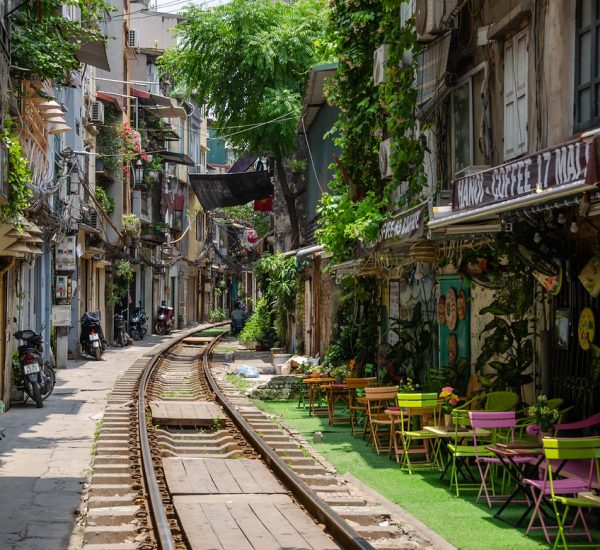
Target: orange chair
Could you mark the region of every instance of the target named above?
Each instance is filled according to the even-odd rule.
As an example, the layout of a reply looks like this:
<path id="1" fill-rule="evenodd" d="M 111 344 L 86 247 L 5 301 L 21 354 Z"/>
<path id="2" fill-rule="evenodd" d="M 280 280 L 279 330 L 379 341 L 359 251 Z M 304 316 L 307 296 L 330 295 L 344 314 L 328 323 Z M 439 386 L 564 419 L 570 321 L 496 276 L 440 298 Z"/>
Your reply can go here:
<path id="1" fill-rule="evenodd" d="M 389 455 L 391 448 L 392 434 L 391 434 L 393 422 L 391 416 L 385 411 L 390 407 L 396 407 L 396 402 L 398 389 L 397 385 L 392 387 L 366 387 L 364 400 L 366 403 L 368 425 L 370 438 L 372 438 L 374 447 L 377 454 L 384 448 L 380 438 L 387 432 L 388 440 L 387 448 L 385 448 Z"/>

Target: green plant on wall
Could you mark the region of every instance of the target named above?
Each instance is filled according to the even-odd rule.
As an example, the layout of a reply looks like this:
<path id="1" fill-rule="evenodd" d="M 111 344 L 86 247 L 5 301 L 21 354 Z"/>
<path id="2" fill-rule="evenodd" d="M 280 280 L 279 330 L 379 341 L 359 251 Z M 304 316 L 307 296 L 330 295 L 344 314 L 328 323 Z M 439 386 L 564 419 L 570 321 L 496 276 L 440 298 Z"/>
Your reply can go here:
<path id="1" fill-rule="evenodd" d="M 136 215 L 132 214 L 128 214 L 123 216 L 122 221 L 122 228 L 124 233 L 128 236 L 136 239 L 140 237 L 141 233 L 141 221 Z"/>
<path id="2" fill-rule="evenodd" d="M 266 341 L 273 341 L 275 336 L 275 331 L 271 321 L 271 313 L 266 298 L 262 297 L 257 300 L 253 313 L 246 321 L 242 330 L 239 335 L 240 342 L 257 342 L 262 344 Z"/>
<path id="3" fill-rule="evenodd" d="M 134 278 L 134 272 L 132 266 L 127 260 L 120 259 L 115 262 L 113 269 L 113 279 L 107 283 L 106 301 L 109 305 L 113 306 L 126 300 L 129 290 L 129 288 Z"/>
<path id="4" fill-rule="evenodd" d="M 421 302 L 416 302 L 411 319 L 391 319 L 390 331 L 396 334 L 397 340 L 390 352 L 392 360 L 396 362 L 404 368 L 408 376 L 414 380 L 425 382 L 427 367 L 432 363 L 432 343 L 431 324 L 423 314 Z"/>
<path id="5" fill-rule="evenodd" d="M 0 206 L 0 219 L 3 223 L 10 222 L 18 229 L 22 229 L 22 223 L 19 221 L 22 214 L 29 206 L 32 193 L 29 185 L 31 182 L 32 178 L 27 159 L 23 156 L 23 149 L 18 138 L 12 130 L 12 124 L 9 120 L 5 122 L 6 129 L 0 133 L 1 138 L 8 150 L 9 171 L 8 169 L 9 199 L 8 203 Z"/>
<path id="6" fill-rule="evenodd" d="M 104 211 L 110 216 L 114 213 L 115 207 L 115 200 L 108 194 L 104 188 L 97 185 L 95 189 L 95 197 L 98 202 Z"/>
<path id="7" fill-rule="evenodd" d="M 481 372 L 486 366 L 494 370 L 491 376 L 479 376 L 483 384 L 501 390 L 511 390 L 519 393 L 522 386 L 531 382 L 534 378 L 527 372 L 533 360 L 533 332 L 530 319 L 533 291 L 533 281 L 531 277 L 524 277 L 519 273 L 512 273 L 505 276 L 506 285 L 497 295 L 496 299 L 488 306 L 479 311 L 480 315 L 492 314 L 493 318 L 483 329 L 480 336 L 484 340 L 481 352 L 476 362 L 476 369 Z"/>

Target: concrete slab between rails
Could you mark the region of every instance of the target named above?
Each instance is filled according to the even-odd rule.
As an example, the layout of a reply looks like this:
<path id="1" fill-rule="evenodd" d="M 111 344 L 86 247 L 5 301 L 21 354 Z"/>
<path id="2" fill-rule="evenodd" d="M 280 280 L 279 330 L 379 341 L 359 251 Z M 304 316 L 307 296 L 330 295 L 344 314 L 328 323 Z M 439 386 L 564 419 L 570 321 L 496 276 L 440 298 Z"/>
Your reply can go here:
<path id="1" fill-rule="evenodd" d="M 456 550 L 458 549 L 403 508 L 380 494 L 350 473 L 346 473 L 342 478 L 352 484 L 361 492 L 367 495 L 384 508 L 388 510 L 393 518 L 397 518 L 408 527 L 412 527 L 421 538 L 432 543 L 437 550 Z"/>

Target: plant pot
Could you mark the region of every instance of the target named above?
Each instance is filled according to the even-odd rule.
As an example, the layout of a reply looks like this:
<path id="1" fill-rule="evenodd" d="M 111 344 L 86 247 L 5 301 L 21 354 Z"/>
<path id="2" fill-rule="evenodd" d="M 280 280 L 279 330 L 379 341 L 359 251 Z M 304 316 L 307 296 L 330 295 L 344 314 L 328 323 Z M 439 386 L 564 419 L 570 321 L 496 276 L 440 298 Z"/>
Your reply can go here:
<path id="1" fill-rule="evenodd" d="M 452 414 L 446 414 L 448 413 L 444 414 L 444 424 L 447 429 L 450 429 L 454 427 Z"/>
<path id="2" fill-rule="evenodd" d="M 551 430 L 544 430 L 540 429 L 538 432 L 538 438 L 540 442 L 544 437 L 552 437 L 553 435 L 553 431 Z"/>
<path id="3" fill-rule="evenodd" d="M 342 384 L 343 382 L 343 376 L 337 376 L 336 379 L 336 384 Z"/>

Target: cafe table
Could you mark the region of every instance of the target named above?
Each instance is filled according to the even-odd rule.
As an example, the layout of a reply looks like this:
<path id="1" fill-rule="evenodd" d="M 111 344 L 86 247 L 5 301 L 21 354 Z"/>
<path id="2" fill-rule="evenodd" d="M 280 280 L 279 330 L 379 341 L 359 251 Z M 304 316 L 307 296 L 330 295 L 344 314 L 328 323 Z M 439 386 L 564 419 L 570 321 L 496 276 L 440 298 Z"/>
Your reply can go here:
<path id="1" fill-rule="evenodd" d="M 308 386 L 309 404 L 309 414 L 312 416 L 319 414 L 328 413 L 328 409 L 326 411 L 315 406 L 315 402 L 318 392 L 326 390 L 328 386 L 335 382 L 335 378 L 325 377 L 313 377 L 311 378 L 304 378 L 303 383 Z"/>
<path id="2" fill-rule="evenodd" d="M 351 421 L 349 407 L 348 387 L 346 383 L 330 383 L 323 388 L 326 392 L 327 396 L 328 410 L 328 416 L 329 424 L 332 424 Z M 349 414 L 346 416 L 336 416 L 336 405 L 340 403 L 344 405 L 344 410 Z"/>
<path id="3" fill-rule="evenodd" d="M 490 436 L 491 432 L 483 428 L 474 428 L 467 426 L 463 426 L 457 427 L 440 425 L 434 426 L 424 426 L 423 430 L 434 434 L 439 440 L 447 456 L 448 454 L 448 447 L 450 438 L 455 439 L 457 444 L 466 439 L 471 439 L 475 436 L 478 438 L 485 438 Z M 440 476 L 440 480 L 443 480 L 452 462 L 449 460 L 446 465 Z M 474 477 L 470 469 L 465 465 L 467 473 L 474 482 Z M 460 463 L 458 468 L 462 476 L 466 475 L 461 471 L 464 461 Z"/>
<path id="4" fill-rule="evenodd" d="M 512 444 L 497 444 L 484 447 L 494 453 L 509 475 L 515 482 L 515 488 L 495 514 L 494 517 L 518 528 L 534 509 L 535 505 L 530 491 L 523 479 L 535 477 L 541 464 L 544 460 L 544 451 L 539 442 L 521 442 Z M 519 493 L 523 494 L 529 505 L 516 522 L 502 516 L 504 512 L 510 504 L 514 502 Z M 543 507 L 548 501 L 544 499 L 541 506 L 542 513 L 553 515 L 552 511 Z M 519 462 L 523 457 L 531 459 L 528 463 Z"/>

